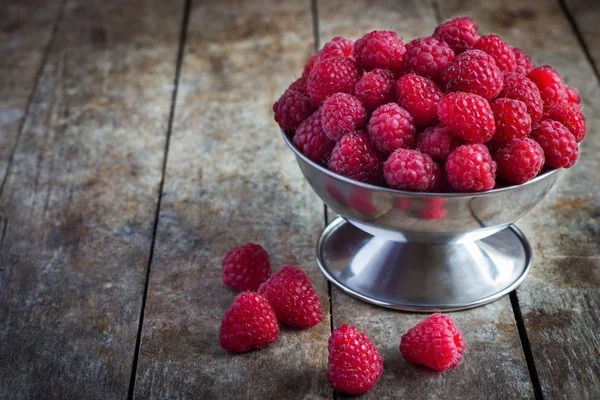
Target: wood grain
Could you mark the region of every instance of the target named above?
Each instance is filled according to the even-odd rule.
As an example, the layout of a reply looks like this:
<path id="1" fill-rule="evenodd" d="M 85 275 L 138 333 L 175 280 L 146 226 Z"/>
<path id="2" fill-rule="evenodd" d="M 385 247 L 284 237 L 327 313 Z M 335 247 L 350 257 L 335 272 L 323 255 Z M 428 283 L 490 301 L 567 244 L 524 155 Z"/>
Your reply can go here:
<path id="1" fill-rule="evenodd" d="M 598 25 L 598 18 L 600 15 L 600 2 L 593 0 L 562 0 L 565 6 L 567 11 L 571 16 L 576 24 L 577 29 L 584 41 L 587 49 L 595 65 L 595 73 L 599 75 L 600 57 L 600 44 L 597 39 L 600 37 L 600 28 Z"/>
<path id="2" fill-rule="evenodd" d="M 0 261 L 0 398 L 116 399 L 127 397 L 158 195 L 183 3 L 135 0 L 87 1 L 69 1 L 40 78 L 0 204 L 0 210 L 8 220 Z"/>
<path id="3" fill-rule="evenodd" d="M 323 226 L 323 206 L 302 177 L 292 152 L 287 149 L 272 116 L 271 105 L 295 77 L 299 76 L 314 47 L 310 2 L 248 1 L 193 1 L 170 148 L 154 257 L 152 264 L 134 398 L 305 399 L 332 398 L 325 377 L 329 323 L 327 284 L 315 264 L 314 244 Z M 259 243 L 269 252 L 273 270 L 290 263 L 300 266 L 309 274 L 325 308 L 324 322 L 308 330 L 282 329 L 279 340 L 265 349 L 239 355 L 230 354 L 217 345 L 221 319 L 236 294 L 221 283 L 221 261 L 228 249 L 249 241 Z"/>

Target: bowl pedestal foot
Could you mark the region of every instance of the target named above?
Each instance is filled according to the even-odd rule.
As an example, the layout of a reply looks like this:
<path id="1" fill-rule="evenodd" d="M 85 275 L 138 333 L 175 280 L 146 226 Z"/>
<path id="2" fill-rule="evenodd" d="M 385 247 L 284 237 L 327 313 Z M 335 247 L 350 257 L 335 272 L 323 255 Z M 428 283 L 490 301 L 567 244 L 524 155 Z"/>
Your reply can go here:
<path id="1" fill-rule="evenodd" d="M 498 299 L 513 290 L 523 281 L 531 266 L 532 251 L 529 243 L 521 231 L 513 225 L 495 234 L 477 241 L 454 244 L 400 243 L 369 235 L 341 218 L 337 218 L 324 230 L 317 244 L 317 261 L 320 268 L 329 281 L 348 294 L 372 304 L 404 311 L 423 312 L 460 310 L 476 307 Z"/>

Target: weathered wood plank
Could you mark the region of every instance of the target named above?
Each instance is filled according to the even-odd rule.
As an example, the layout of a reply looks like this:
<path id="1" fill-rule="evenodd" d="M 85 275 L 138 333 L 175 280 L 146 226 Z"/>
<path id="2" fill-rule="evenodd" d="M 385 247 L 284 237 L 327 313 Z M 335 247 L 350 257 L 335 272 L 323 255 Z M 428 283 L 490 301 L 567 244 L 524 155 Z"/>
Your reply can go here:
<path id="1" fill-rule="evenodd" d="M 429 371 L 424 368 L 408 364 L 402 359 L 398 348 L 401 335 L 426 316 L 391 311 L 371 306 L 354 299 L 333 288 L 332 293 L 332 310 L 334 327 L 344 323 L 352 323 L 369 335 L 382 354 L 385 371 L 379 383 L 364 397 L 375 399 L 393 399 L 409 397 L 415 399 L 454 397 L 468 399 L 497 398 L 533 398 L 533 392 L 510 301 L 508 297 L 478 309 L 451 314 L 465 335 L 468 347 L 463 364 L 456 369 L 442 374 Z M 372 29 L 393 29 L 407 42 L 414 38 L 431 34 L 437 23 L 434 9 L 429 2 L 408 1 L 368 1 L 352 2 L 352 8 L 340 1 L 323 1 L 319 3 L 319 20 L 321 44 L 339 34 L 355 39 Z"/>
<path id="2" fill-rule="evenodd" d="M 559 3 L 538 0 L 524 3 L 490 1 L 453 1 L 440 3 L 443 16 L 468 13 L 479 23 L 482 32 L 493 32 L 503 35 L 511 44 L 520 46 L 532 55 L 534 62 L 540 64 L 546 63 L 555 66 L 569 84 L 579 89 L 588 123 L 588 135 L 581 148 L 581 157 L 576 166 L 569 170 L 550 195 L 518 224 L 531 241 L 535 254 L 532 272 L 518 291 L 521 308 L 543 392 L 549 398 L 597 399 L 600 395 L 600 320 L 598 312 L 600 305 L 600 198 L 600 160 L 598 156 L 600 149 L 600 93 L 597 80 Z"/>
<path id="3" fill-rule="evenodd" d="M 303 179 L 292 154 L 286 147 L 272 118 L 271 105 L 292 80 L 300 74 L 314 47 L 310 2 L 232 1 L 193 2 L 169 154 L 157 236 L 146 304 L 135 392 L 135 398 L 267 399 L 332 398 L 326 381 L 327 341 L 330 330 L 326 281 L 317 270 L 313 247 L 323 226 L 322 204 Z M 221 283 L 221 260 L 228 249 L 248 241 L 258 242 L 269 252 L 274 270 L 287 263 L 299 265 L 310 275 L 324 306 L 325 316 L 321 324 L 309 330 L 282 329 L 279 340 L 268 348 L 240 355 L 232 355 L 218 346 L 220 321 L 236 294 Z"/>
<path id="4" fill-rule="evenodd" d="M 35 93 L 6 187 L 0 199 L 0 209 L 8 220 L 0 259 L 0 398 L 17 398 L 104 399 L 126 398 L 128 391 L 160 182 L 183 2 L 129 0 L 91 1 L 69 1 Z"/>
<path id="5" fill-rule="evenodd" d="M 595 72 L 597 75 L 600 71 L 598 69 L 600 65 L 600 44 L 597 39 L 600 35 L 600 28 L 598 25 L 598 20 L 600 17 L 600 2 L 593 0 L 563 0 L 566 9 L 576 24 L 578 30 L 585 43 L 586 48 L 595 65 Z"/>

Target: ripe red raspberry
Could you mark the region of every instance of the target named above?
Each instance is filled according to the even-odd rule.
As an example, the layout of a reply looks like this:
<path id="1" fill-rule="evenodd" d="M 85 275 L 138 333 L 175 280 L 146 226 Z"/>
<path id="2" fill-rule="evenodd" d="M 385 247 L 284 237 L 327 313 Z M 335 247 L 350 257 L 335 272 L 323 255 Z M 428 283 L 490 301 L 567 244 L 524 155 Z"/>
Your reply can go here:
<path id="1" fill-rule="evenodd" d="M 286 265 L 281 268 L 281 270 L 275 273 L 264 283 L 258 288 L 258 293 L 268 300 L 273 309 L 278 321 L 281 323 L 300 328 L 308 328 L 316 325 L 323 320 L 322 306 L 319 298 L 309 279 L 301 268 L 291 265 Z"/>
<path id="2" fill-rule="evenodd" d="M 334 390 L 354 395 L 360 395 L 370 390 L 379 379 L 383 372 L 383 361 L 377 349 L 366 335 L 351 325 L 343 324 L 333 331 L 328 342 L 328 349 L 329 353 L 327 378 Z"/>
<path id="3" fill-rule="evenodd" d="M 329 139 L 339 141 L 344 134 L 353 132 L 358 128 L 363 127 L 366 121 L 367 114 L 365 109 L 359 100 L 350 94 L 342 93 L 337 93 L 326 99 L 320 110 L 323 129 Z"/>
<path id="4" fill-rule="evenodd" d="M 349 93 L 353 90 L 357 82 L 360 77 L 360 73 L 355 61 L 349 58 L 343 57 L 335 57 L 318 62 L 313 68 L 308 77 L 307 84 L 307 92 L 314 105 L 321 105 L 326 98 L 338 92 Z"/>
<path id="5" fill-rule="evenodd" d="M 314 54 L 309 60 L 305 66 L 303 70 L 302 77 L 308 79 L 308 77 L 310 73 L 319 60 L 319 56 L 318 54 Z"/>
<path id="6" fill-rule="evenodd" d="M 295 91 L 301 93 L 306 96 L 307 96 L 306 85 L 306 81 L 307 81 L 306 77 L 300 77 L 289 86 L 287 90 L 290 90 Z"/>
<path id="7" fill-rule="evenodd" d="M 433 191 L 437 186 L 440 174 L 440 167 L 432 160 L 430 156 L 417 150 L 401 149 L 396 149 L 388 158 L 384 164 L 384 177 L 389 186 L 396 189 L 418 192 Z"/>
<path id="8" fill-rule="evenodd" d="M 477 30 L 477 26 L 471 18 L 467 17 L 459 17 L 445 22 L 438 26 L 433 33 L 433 37 L 437 38 L 446 42 L 456 55 L 472 48 L 475 43 L 478 39 Z"/>
<path id="9" fill-rule="evenodd" d="M 436 161 L 445 162 L 448 156 L 456 147 L 457 147 L 464 143 L 450 132 L 445 125 L 441 124 L 434 127 L 430 127 L 418 135 L 416 147 L 420 151 L 427 154 Z"/>
<path id="10" fill-rule="evenodd" d="M 261 283 L 267 280 L 271 272 L 268 254 L 261 246 L 253 243 L 247 243 L 244 245 L 230 249 L 222 261 L 222 280 L 225 285 L 237 291 L 253 291 L 257 290 Z"/>
<path id="11" fill-rule="evenodd" d="M 453 61 L 449 62 L 445 69 L 441 73 L 441 78 L 443 86 L 447 91 L 457 91 L 477 94 L 489 100 L 495 98 L 501 90 L 503 85 L 503 77 L 492 56 L 480 50 L 469 50 L 457 56 Z"/>
<path id="12" fill-rule="evenodd" d="M 373 112 L 367 126 L 368 131 L 373 142 L 378 150 L 383 153 L 390 153 L 399 148 L 407 148 L 413 145 L 416 131 L 413 118 L 408 111 L 394 103 L 390 103 L 380 107 Z"/>
<path id="13" fill-rule="evenodd" d="M 502 148 L 494 155 L 494 159 L 497 164 L 497 173 L 498 177 L 510 183 L 521 184 L 533 179 L 539 172 L 543 166 L 545 161 L 543 148 L 537 142 L 529 138 L 525 137 L 512 139 L 506 146 Z"/>
<path id="14" fill-rule="evenodd" d="M 459 93 L 449 93 L 443 98 L 438 111 L 438 115 L 440 120 L 453 134 L 469 143 L 484 143 L 491 139 L 494 134 L 495 130 L 494 116 L 490 105 L 486 99 L 475 94 L 458 92 Z"/>
<path id="15" fill-rule="evenodd" d="M 322 127 L 321 112 L 317 111 L 300 124 L 300 125 L 296 131 L 293 141 L 294 145 L 304 154 L 310 159 L 322 165 L 326 164 L 329 157 L 335 145 L 335 142 L 329 139 L 326 135 Z"/>
<path id="16" fill-rule="evenodd" d="M 536 84 L 540 92 L 541 97 L 545 107 L 553 107 L 565 105 L 568 101 L 568 97 L 565 86 L 558 72 L 548 65 L 544 65 L 532 69 L 527 76 Z"/>
<path id="17" fill-rule="evenodd" d="M 538 142 L 544 151 L 545 157 L 545 164 L 552 167 L 559 168 L 569 168 L 574 165 L 578 157 L 578 147 L 574 136 L 564 125 L 556 121 L 548 119 L 541 122 L 537 128 L 532 132 L 531 137 Z"/>
<path id="18" fill-rule="evenodd" d="M 523 75 L 527 75 L 534 67 L 534 66 L 528 54 L 521 49 L 514 46 L 512 49 L 515 55 L 516 61 L 516 68 L 515 72 Z"/>
<path id="19" fill-rule="evenodd" d="M 467 144 L 458 147 L 448 156 L 445 165 L 448 181 L 453 188 L 461 192 L 475 192 L 488 190 L 495 187 L 496 164 L 493 160 L 486 146 L 482 144 Z"/>
<path id="20" fill-rule="evenodd" d="M 382 178 L 382 158 L 373 145 L 370 139 L 364 131 L 357 131 L 356 132 L 344 135 L 340 141 L 336 144 L 331 154 L 328 164 L 328 168 L 335 173 L 363 182 L 377 184 L 381 182 Z"/>
<path id="21" fill-rule="evenodd" d="M 354 42 L 341 36 L 336 36 L 330 41 L 325 44 L 319 53 L 319 59 L 323 60 L 334 57 L 344 57 L 353 58 L 353 54 Z"/>
<path id="22" fill-rule="evenodd" d="M 429 79 L 415 74 L 408 74 L 401 77 L 396 84 L 396 91 L 398 98 L 398 104 L 412 115 L 416 125 L 428 125 L 436 120 L 438 107 L 443 97 L 443 93 L 436 83 Z"/>
<path id="23" fill-rule="evenodd" d="M 537 124 L 541 119 L 543 111 L 543 104 L 538 87 L 533 82 L 525 76 L 518 73 L 506 73 L 504 76 L 504 83 L 503 88 L 498 97 L 509 98 L 519 100 L 525 103 L 533 125 Z"/>
<path id="24" fill-rule="evenodd" d="M 461 331 L 455 326 L 454 322 L 449 316 L 440 314 L 433 314 L 409 330 L 406 334 L 402 336 L 399 349 L 404 359 L 408 362 L 420 364 L 438 371 L 444 371 L 456 367 L 461 362 L 463 353 L 466 346 Z"/>
<path id="25" fill-rule="evenodd" d="M 402 58 L 405 51 L 405 45 L 395 32 L 376 30 L 365 35 L 355 42 L 353 54 L 359 66 L 363 69 L 367 71 L 377 68 L 382 68 L 391 70 L 397 73 L 402 73 Z"/>
<path id="26" fill-rule="evenodd" d="M 489 35 L 480 37 L 474 45 L 475 49 L 481 50 L 492 56 L 497 66 L 501 72 L 515 72 L 517 65 L 515 54 L 510 46 L 498 35 Z"/>
<path id="27" fill-rule="evenodd" d="M 453 60 L 455 56 L 454 51 L 444 41 L 431 37 L 424 37 L 412 41 L 406 45 L 406 51 L 403 56 L 403 67 L 404 73 L 413 73 L 435 80 L 439 78 L 441 72 L 445 67 L 449 61 Z"/>
<path id="28" fill-rule="evenodd" d="M 494 135 L 491 139 L 495 147 L 501 147 L 511 139 L 524 137 L 530 134 L 532 128 L 531 123 L 531 117 L 528 113 L 526 104 L 519 100 L 504 98 L 498 98 L 490 103 L 494 116 L 496 131 Z"/>
<path id="29" fill-rule="evenodd" d="M 574 136 L 578 143 L 584 139 L 587 127 L 585 118 L 577 106 L 565 106 L 552 108 L 548 112 L 549 119 L 557 121 L 564 125 Z"/>
<path id="30" fill-rule="evenodd" d="M 265 347 L 277 340 L 279 333 L 279 329 L 275 315 L 267 300 L 258 294 L 251 292 L 244 292 L 237 295 L 229 309 L 227 311 L 221 323 L 219 341 L 222 348 L 234 353 L 242 353 L 253 349 L 257 349 Z"/>
<path id="31" fill-rule="evenodd" d="M 273 104 L 274 119 L 282 129 L 288 129 L 292 130 L 297 128 L 303 120 L 304 120 L 314 112 L 315 108 L 309 97 L 299 92 L 290 90 L 286 90 L 279 100 Z"/>
<path id="32" fill-rule="evenodd" d="M 373 111 L 380 106 L 392 102 L 396 99 L 395 90 L 395 79 L 392 71 L 383 69 L 374 69 L 373 71 L 367 72 L 360 78 L 355 87 L 354 94 L 362 103 L 365 108 L 369 111 Z"/>
<path id="33" fill-rule="evenodd" d="M 580 104 L 580 98 L 578 93 L 576 89 L 570 87 L 566 87 L 566 89 L 568 101 L 571 105 L 575 105 L 579 106 Z"/>

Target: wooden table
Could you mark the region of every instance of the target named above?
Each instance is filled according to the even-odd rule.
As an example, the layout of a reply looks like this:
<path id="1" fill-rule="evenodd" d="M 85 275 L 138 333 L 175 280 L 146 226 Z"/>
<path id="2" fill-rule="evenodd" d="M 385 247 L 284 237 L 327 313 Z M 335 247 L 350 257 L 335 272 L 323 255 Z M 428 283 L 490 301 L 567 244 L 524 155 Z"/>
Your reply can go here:
<path id="1" fill-rule="evenodd" d="M 198 0 L 5 0 L 0 9 L 0 399 L 115 399 L 119 398 L 210 399 L 316 399 L 345 397 L 333 393 L 326 381 L 327 341 L 332 327 L 351 322 L 367 333 L 384 356 L 385 374 L 366 399 L 428 398 L 495 399 L 536 398 L 600 399 L 600 94 L 598 82 L 600 3 L 590 0 L 541 1 L 411 0 L 304 1 Z M 452 314 L 465 335 L 469 350 L 461 367 L 442 374 L 404 363 L 397 350 L 399 337 L 423 316 L 384 310 L 356 301 L 329 285 L 314 265 L 314 243 L 328 220 L 327 212 L 302 177 L 291 152 L 287 150 L 272 119 L 271 106 L 318 46 L 337 34 L 355 39 L 371 29 L 394 29 L 407 39 L 430 34 L 438 22 L 456 15 L 472 15 L 483 33 L 497 33 L 531 53 L 535 63 L 555 65 L 569 84 L 579 89 L 589 128 L 580 159 L 546 199 L 517 224 L 530 238 L 535 254 L 532 273 L 516 292 L 488 306 Z M 269 252 L 274 267 L 291 262 L 308 271 L 325 307 L 325 322 L 309 330 L 282 329 L 279 341 L 265 350 L 234 356 L 217 346 L 220 319 L 236 294 L 221 284 L 220 260 L 230 247 L 249 241 L 261 243 Z"/>

